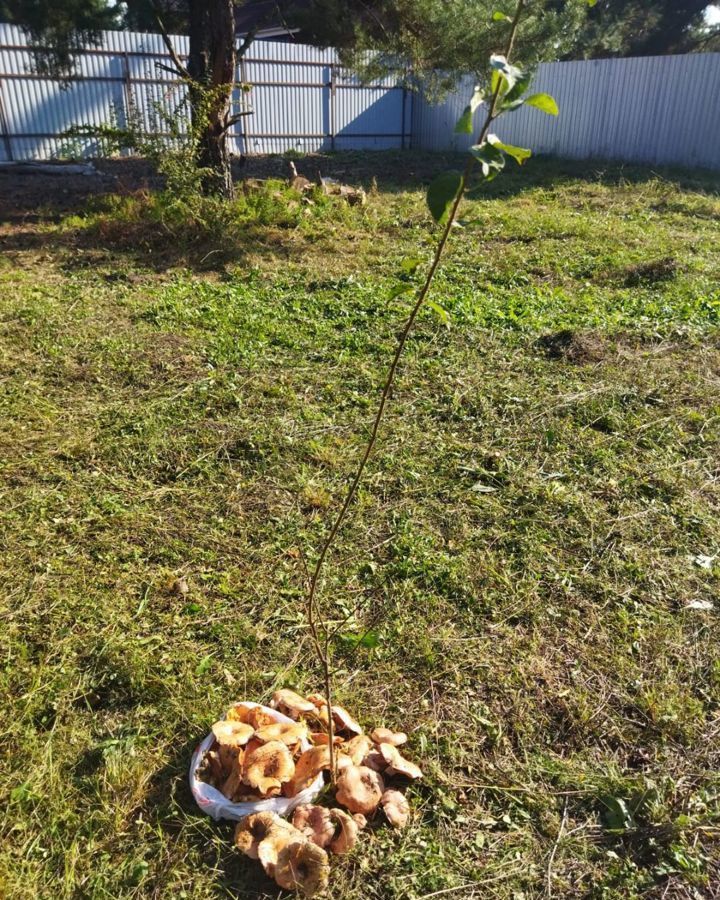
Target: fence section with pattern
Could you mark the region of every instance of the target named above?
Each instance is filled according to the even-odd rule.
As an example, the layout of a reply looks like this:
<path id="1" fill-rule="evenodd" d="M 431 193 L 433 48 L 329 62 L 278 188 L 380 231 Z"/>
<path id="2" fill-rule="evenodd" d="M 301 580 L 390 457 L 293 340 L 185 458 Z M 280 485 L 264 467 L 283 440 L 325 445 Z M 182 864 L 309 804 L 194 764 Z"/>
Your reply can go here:
<path id="1" fill-rule="evenodd" d="M 531 90 L 549 92 L 557 101 L 561 112 L 556 119 L 530 107 L 521 108 L 497 121 L 497 133 L 508 142 L 532 148 L 534 153 L 544 153 L 568 159 L 601 159 L 637 163 L 720 169 L 720 53 L 562 62 L 539 65 Z M 472 79 L 466 78 L 455 92 L 436 105 L 423 101 L 417 103 L 413 139 L 416 146 L 434 150 L 464 149 L 472 142 L 467 137 L 453 135 L 453 127 L 473 89 Z"/>
<path id="2" fill-rule="evenodd" d="M 562 112 L 556 119 L 531 108 L 522 108 L 498 121 L 497 131 L 503 139 L 553 156 L 720 169 L 720 53 L 552 63 L 539 66 L 532 89 L 553 94 Z M 390 77 L 364 85 L 341 65 L 336 52 L 298 44 L 255 41 L 238 67 L 237 82 L 252 85 L 248 94 L 237 88 L 233 98 L 234 111 L 250 108 L 230 133 L 231 153 L 258 154 L 290 151 L 402 149 L 412 147 L 431 150 L 466 149 L 470 139 L 453 134 L 454 125 L 472 91 L 472 79 L 462 79 L 457 90 L 436 104 Z M 0 160 L 103 155 L 103 138 L 67 134 L 73 127 L 124 128 L 132 123 L 171 140 L 170 122 L 184 101 L 186 86 L 168 68 L 170 60 L 160 35 L 104 31 L 101 43 L 78 54 L 76 71 L 64 84 L 39 73 L 23 32 L 17 27 L 0 24 Z M 171 38 L 180 56 L 188 54 L 188 37 Z"/>
<path id="3" fill-rule="evenodd" d="M 132 124 L 170 140 L 172 136 L 168 123 L 185 102 L 186 86 L 167 68 L 171 61 L 160 35 L 126 32 L 103 32 L 101 43 L 78 54 L 74 74 L 61 83 L 38 72 L 35 59 L 20 28 L 0 24 L 0 159 L 42 159 L 80 155 L 101 155 L 107 143 L 103 138 L 78 135 L 77 130 L 125 129 Z M 250 110 L 230 132 L 231 152 L 238 154 L 354 149 L 399 149 L 410 146 L 413 97 L 396 79 L 386 78 L 364 85 L 340 64 L 336 52 L 303 45 L 256 41 L 238 66 L 237 83 L 252 86 L 247 94 L 238 87 L 233 96 L 234 111 Z M 173 45 L 182 59 L 188 52 L 188 37 L 172 36 Z"/>

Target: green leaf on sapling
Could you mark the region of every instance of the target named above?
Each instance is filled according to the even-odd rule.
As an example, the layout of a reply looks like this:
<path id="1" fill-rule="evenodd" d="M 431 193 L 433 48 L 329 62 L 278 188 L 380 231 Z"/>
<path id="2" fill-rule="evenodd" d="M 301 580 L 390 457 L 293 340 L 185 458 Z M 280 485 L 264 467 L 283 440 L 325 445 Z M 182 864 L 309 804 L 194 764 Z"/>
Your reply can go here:
<path id="1" fill-rule="evenodd" d="M 449 314 L 440 304 L 430 299 L 426 299 L 426 305 L 436 313 L 446 327 L 449 327 Z"/>
<path id="2" fill-rule="evenodd" d="M 492 72 L 491 81 L 491 86 L 494 94 L 498 90 L 499 96 L 503 96 L 508 92 L 512 90 L 515 85 L 523 76 L 522 70 L 510 64 L 503 55 L 496 54 L 490 57 L 490 64 Z"/>
<path id="3" fill-rule="evenodd" d="M 450 209 L 462 187 L 463 181 L 461 173 L 455 170 L 449 170 L 436 177 L 430 185 L 427 192 L 427 205 L 435 221 L 439 223 L 444 222 Z"/>
<path id="4" fill-rule="evenodd" d="M 347 633 L 339 636 L 341 641 L 349 648 L 354 649 L 361 647 L 368 649 L 374 649 L 380 644 L 380 634 L 376 631 L 370 630 L 359 634 Z"/>
<path id="5" fill-rule="evenodd" d="M 499 107 L 501 111 L 506 112 L 516 109 L 525 102 L 522 96 L 530 85 L 532 78 L 532 74 L 523 72 L 517 80 L 514 85 L 504 96 L 499 103 Z"/>
<path id="6" fill-rule="evenodd" d="M 532 150 L 519 147 L 509 144 L 503 142 L 497 135 L 489 134 L 487 137 L 487 142 L 497 149 L 514 158 L 518 164 L 522 165 L 524 161 L 532 155 Z"/>
<path id="7" fill-rule="evenodd" d="M 389 299 L 393 299 L 404 294 L 412 292 L 415 290 L 415 285 L 411 283 L 400 283 L 393 286 L 390 291 L 388 297 Z"/>
<path id="8" fill-rule="evenodd" d="M 469 103 L 456 123 L 454 131 L 457 134 L 473 134 L 473 117 L 476 110 L 481 104 L 483 100 L 483 94 L 479 86 L 476 86 Z"/>
<path id="9" fill-rule="evenodd" d="M 401 268 L 406 274 L 411 275 L 415 274 L 415 273 L 423 261 L 417 258 L 408 257 L 402 260 L 401 264 Z"/>
<path id="10" fill-rule="evenodd" d="M 487 141 L 482 144 L 473 146 L 469 149 L 472 156 L 479 162 L 482 173 L 483 179 L 487 181 L 491 180 L 497 176 L 502 170 L 505 164 L 505 158 L 502 152 Z"/>
<path id="11" fill-rule="evenodd" d="M 524 99 L 525 104 L 536 108 L 550 115 L 557 116 L 560 112 L 557 104 L 553 97 L 546 93 L 537 93 L 529 96 Z"/>

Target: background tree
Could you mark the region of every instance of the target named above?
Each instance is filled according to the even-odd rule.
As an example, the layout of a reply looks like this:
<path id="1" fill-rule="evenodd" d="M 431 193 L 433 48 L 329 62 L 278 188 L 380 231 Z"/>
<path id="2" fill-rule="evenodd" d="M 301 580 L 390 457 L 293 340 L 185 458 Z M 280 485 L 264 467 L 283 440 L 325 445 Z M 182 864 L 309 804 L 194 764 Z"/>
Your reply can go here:
<path id="1" fill-rule="evenodd" d="M 101 29 L 126 27 L 163 33 L 174 71 L 187 83 L 196 163 L 201 168 L 203 190 L 231 198 L 233 191 L 227 140 L 228 131 L 244 112 L 231 110 L 237 60 L 249 47 L 255 35 L 250 31 L 239 50 L 236 46 L 234 10 L 239 4 L 257 5 L 256 29 L 264 24 L 262 16 L 301 27 L 301 39 L 318 45 L 338 47 L 348 64 L 371 77 L 376 70 L 403 69 L 410 63 L 417 77 L 424 78 L 428 87 L 452 83 L 457 72 L 474 73 L 481 82 L 487 58 L 500 47 L 504 23 L 512 11 L 509 0 L 279 0 L 257 4 L 254 0 L 127 0 L 110 5 L 106 0 L 0 0 L 0 19 L 22 25 L 35 45 L 38 68 L 51 74 L 66 74 L 71 70 L 77 49 L 97 42 Z M 710 5 L 704 0 L 599 0 L 590 9 L 586 0 L 541 0 L 525 15 L 517 35 L 518 50 L 530 67 L 541 60 L 659 54 L 720 47 L 720 26 L 708 27 L 703 14 Z M 189 34 L 189 57 L 181 60 L 168 34 Z M 380 51 L 369 64 L 365 50 Z"/>
<path id="2" fill-rule="evenodd" d="M 391 69 L 401 58 L 410 60 L 416 72 L 424 76 L 437 69 L 451 73 L 472 72 L 481 78 L 488 55 L 500 46 L 504 16 L 512 11 L 505 0 L 324 0 L 297 0 L 295 8 L 288 13 L 290 20 L 301 28 L 301 38 L 317 45 L 340 47 L 348 63 L 361 70 L 372 71 L 363 63 L 363 51 L 380 50 L 382 55 L 378 62 Z M 710 5 L 706 0 L 599 0 L 591 6 L 584 0 L 545 0 L 530 9 L 521 23 L 517 39 L 519 52 L 530 66 L 542 60 L 656 54 L 711 49 L 720 27 L 707 28 L 703 14 Z"/>
<path id="3" fill-rule="evenodd" d="M 235 81 L 237 58 L 233 0 L 185 0 L 183 4 L 170 1 L 168 10 L 161 10 L 158 3 L 153 3 L 152 10 L 156 27 L 160 29 L 177 72 L 188 84 L 193 133 L 196 138 L 196 162 L 204 172 L 203 187 L 208 193 L 217 193 L 229 199 L 233 197 L 233 186 L 227 142 L 227 133 L 241 113 L 231 116 L 231 102 Z M 183 63 L 177 54 L 168 33 L 166 24 L 167 12 L 171 14 L 175 29 L 189 34 L 189 53 L 187 63 Z M 128 4 L 127 20 L 132 25 L 153 27 L 144 21 L 148 11 L 147 4 L 142 0 L 134 10 L 132 4 Z M 243 44 L 242 53 L 246 50 L 252 39 L 253 34 Z"/>
<path id="4" fill-rule="evenodd" d="M 119 23 L 118 10 L 103 0 L 25 0 L 0 0 L 0 21 L 21 25 L 36 46 L 43 46 L 43 52 L 36 55 L 39 70 L 50 74 L 67 73 L 72 69 L 74 53 L 86 44 L 97 44 L 100 30 L 116 28 Z"/>
<path id="5" fill-rule="evenodd" d="M 573 55 L 588 58 L 616 56 L 640 56 L 690 52 L 714 48 L 720 37 L 720 27 L 706 25 L 705 13 L 710 5 L 704 0 L 599 0 L 589 12 L 586 24 L 578 36 L 578 45 Z"/>
<path id="6" fill-rule="evenodd" d="M 232 197 L 233 189 L 227 143 L 227 132 L 244 112 L 232 113 L 231 106 L 237 60 L 250 46 L 255 32 L 249 33 L 240 48 L 236 49 L 234 10 L 242 1 L 228 0 L 131 0 L 112 6 L 101 0 L 0 0 L 0 20 L 18 24 L 27 32 L 35 48 L 38 67 L 49 74 L 61 76 L 71 73 L 76 52 L 84 45 L 97 44 L 101 29 L 129 27 L 141 31 L 162 31 L 172 63 L 171 69 L 187 82 L 197 165 L 203 170 L 202 184 L 206 192 Z M 189 57 L 182 60 L 168 35 L 173 32 L 189 35 Z"/>
<path id="7" fill-rule="evenodd" d="M 287 14 L 290 21 L 301 28 L 300 38 L 322 46 L 334 46 L 340 48 L 345 61 L 357 69 L 366 69 L 364 55 L 367 50 L 381 51 L 374 65 L 387 69 L 402 66 L 407 59 L 419 76 L 430 77 L 437 69 L 449 73 L 474 73 L 480 81 L 486 76 L 487 62 L 490 55 L 501 50 L 508 19 L 515 8 L 509 0 L 347 0 L 308 0 L 299 3 Z M 587 0 L 542 0 L 527 11 L 519 28 L 517 38 L 518 51 L 531 67 L 541 60 L 557 59 L 571 49 L 586 18 Z"/>

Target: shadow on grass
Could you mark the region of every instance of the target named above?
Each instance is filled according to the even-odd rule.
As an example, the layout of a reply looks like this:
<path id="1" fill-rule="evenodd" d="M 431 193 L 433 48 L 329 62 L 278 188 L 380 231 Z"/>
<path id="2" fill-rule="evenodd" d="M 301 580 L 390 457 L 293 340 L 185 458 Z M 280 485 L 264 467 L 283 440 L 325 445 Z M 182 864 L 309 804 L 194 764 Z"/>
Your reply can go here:
<path id="1" fill-rule="evenodd" d="M 99 160 L 97 177 L 36 175 L 0 176 L 0 221 L 5 227 L 0 235 L 0 249 L 6 252 L 57 249 L 70 251 L 65 265 L 70 269 L 100 264 L 123 254 L 136 264 L 159 272 L 182 264 L 198 271 L 215 270 L 226 263 L 243 261 L 247 256 L 288 259 L 299 251 L 291 232 L 311 221 L 322 232 L 324 220 L 342 222 L 341 202 L 317 197 L 311 201 L 286 189 L 278 190 L 289 173 L 288 157 L 276 155 L 248 159 L 234 170 L 241 200 L 255 191 L 255 199 L 247 203 L 244 217 L 219 216 L 209 228 L 202 220 L 166 222 L 160 200 L 162 183 L 145 160 Z M 606 186 L 640 185 L 660 180 L 680 188 L 716 196 L 720 191 L 720 177 L 717 173 L 624 165 L 599 161 L 566 161 L 539 157 L 521 169 L 509 164 L 503 176 L 485 187 L 484 195 L 488 200 L 513 197 L 537 189 L 560 189 L 576 182 Z M 423 190 L 440 170 L 463 167 L 465 154 L 404 151 L 352 152 L 307 155 L 294 160 L 299 173 L 314 181 L 320 175 L 390 195 Z M 258 187 L 266 179 L 277 179 L 268 188 Z M 672 198 L 663 207 L 672 212 Z"/>
<path id="2" fill-rule="evenodd" d="M 214 821 L 199 810 L 190 790 L 188 774 L 190 762 L 198 741 L 189 741 L 177 748 L 177 752 L 169 762 L 153 774 L 148 784 L 144 801 L 133 816 L 135 820 L 141 815 L 144 821 L 150 823 L 170 842 L 182 841 L 194 851 L 193 856 L 206 870 L 215 874 L 216 883 L 224 896 L 262 899 L 279 897 L 277 885 L 267 877 L 259 863 L 246 857 L 233 847 L 233 838 L 235 823 L 228 821 Z"/>
<path id="3" fill-rule="evenodd" d="M 538 155 L 522 168 L 510 164 L 501 177 L 485 187 L 489 198 L 514 194 L 530 188 L 557 186 L 569 181 L 582 181 L 607 185 L 639 184 L 660 179 L 685 190 L 694 190 L 716 194 L 720 193 L 720 174 L 712 171 L 633 165 L 595 159 L 574 161 Z M 311 154 L 293 158 L 299 173 L 314 180 L 318 174 L 369 188 L 375 183 L 382 192 L 401 193 L 423 188 L 441 171 L 448 168 L 463 168 L 467 157 L 464 153 L 409 151 L 348 151 L 335 153 Z M 243 177 L 284 178 L 288 173 L 288 158 L 281 155 L 248 158 L 242 171 Z"/>
<path id="4" fill-rule="evenodd" d="M 235 219 L 231 213 L 218 215 L 219 204 L 207 220 L 174 214 L 171 221 L 163 221 L 163 207 L 165 200 L 162 195 L 139 192 L 130 195 L 93 195 L 78 203 L 77 209 L 61 211 L 47 206 L 39 213 L 6 219 L 10 226 L 0 230 L 0 253 L 56 251 L 62 253 L 62 268 L 68 272 L 106 266 L 116 270 L 120 259 L 124 258 L 133 266 L 161 272 L 180 266 L 199 272 L 217 270 L 230 263 L 241 264 L 249 255 L 254 258 L 289 259 L 297 252 L 297 237 L 293 234 L 302 223 L 299 218 L 301 198 L 275 198 L 276 210 L 257 215 L 257 222 L 247 210 Z M 319 208 L 315 213 L 317 231 L 323 227 L 323 216 L 333 219 L 333 209 L 325 213 Z M 115 277 L 122 281 L 122 273 L 115 272 Z"/>

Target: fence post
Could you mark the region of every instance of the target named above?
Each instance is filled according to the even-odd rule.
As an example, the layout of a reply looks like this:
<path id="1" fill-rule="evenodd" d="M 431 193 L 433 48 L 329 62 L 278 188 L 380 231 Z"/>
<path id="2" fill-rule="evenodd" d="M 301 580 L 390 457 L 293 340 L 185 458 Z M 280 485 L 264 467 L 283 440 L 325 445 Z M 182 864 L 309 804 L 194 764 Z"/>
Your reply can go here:
<path id="1" fill-rule="evenodd" d="M 125 128 L 128 133 L 132 130 L 133 126 L 132 121 L 134 101 L 133 100 L 129 58 L 127 53 L 123 53 L 122 59 L 123 63 L 123 94 L 124 108 Z M 125 148 L 125 156 L 131 155 L 131 149 L 129 146 Z"/>
<path id="2" fill-rule="evenodd" d="M 331 150 L 335 151 L 335 119 L 336 77 L 335 64 L 333 63 L 330 68 L 330 88 L 329 107 Z"/>
<path id="3" fill-rule="evenodd" d="M 251 133 L 250 122 L 251 115 L 241 116 L 241 126 L 243 145 L 243 152 L 245 156 L 251 155 L 250 136 Z M 240 78 L 243 85 L 248 84 L 245 59 L 243 54 L 239 62 L 240 68 Z M 247 96 L 252 98 L 252 85 L 250 91 Z M 251 99 L 249 104 L 253 105 Z M 245 96 L 243 90 L 243 97 Z"/>
<path id="4" fill-rule="evenodd" d="M 10 131 L 5 109 L 3 94 L 3 83 L 1 78 L 0 81 L 0 127 L 2 131 L 2 135 L 8 161 L 14 161 Z"/>
<path id="5" fill-rule="evenodd" d="M 238 64 L 238 79 L 240 87 L 240 95 L 238 107 L 238 112 L 241 113 L 245 112 L 245 92 L 244 88 L 245 82 L 243 75 L 244 71 L 244 64 L 243 57 L 240 57 Z M 241 144 L 239 156 L 243 157 L 247 155 L 247 146 L 245 120 L 247 116 L 241 114 L 238 123 L 240 130 L 240 136 Z M 238 148 L 237 132 L 232 132 L 232 136 L 235 142 L 236 151 Z"/>
<path id="6" fill-rule="evenodd" d="M 422 89 L 416 85 L 415 90 L 411 93 L 410 100 L 409 149 L 413 149 L 413 143 L 415 135 L 416 100 Z"/>

